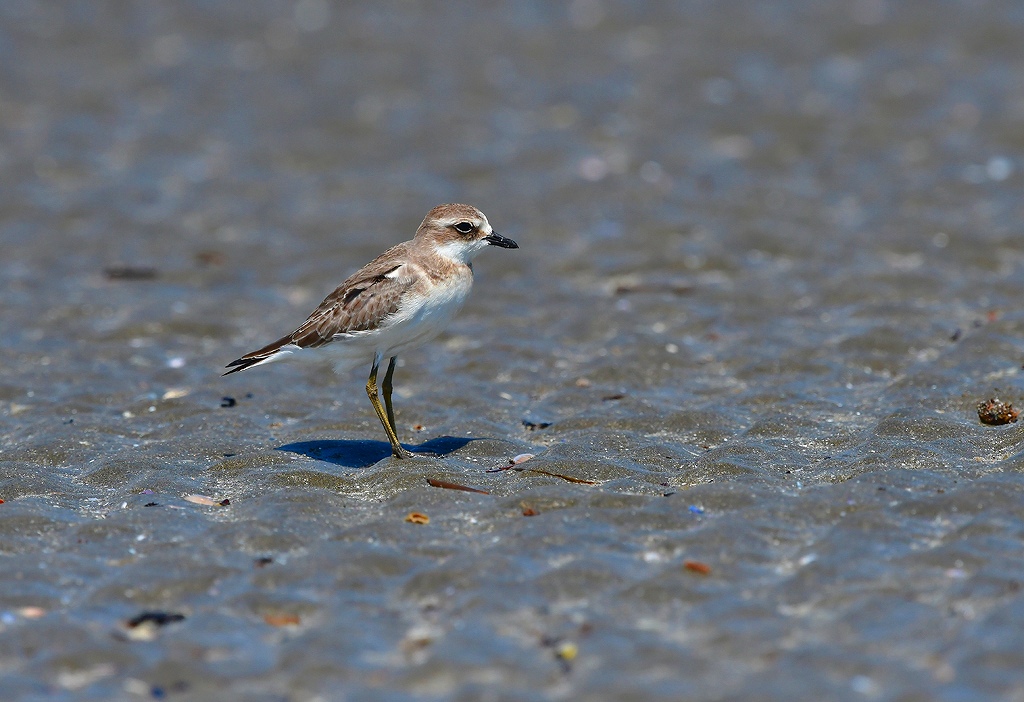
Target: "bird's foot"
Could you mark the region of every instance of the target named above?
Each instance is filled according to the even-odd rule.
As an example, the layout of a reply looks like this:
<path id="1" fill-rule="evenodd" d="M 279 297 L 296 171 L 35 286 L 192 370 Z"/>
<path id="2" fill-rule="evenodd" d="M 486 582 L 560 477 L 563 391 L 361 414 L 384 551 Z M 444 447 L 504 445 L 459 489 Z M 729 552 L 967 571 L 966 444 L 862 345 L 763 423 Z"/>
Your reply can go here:
<path id="1" fill-rule="evenodd" d="M 415 454 L 404 448 L 400 446 L 392 446 L 392 454 L 395 458 L 400 459 L 406 459 L 415 457 Z"/>

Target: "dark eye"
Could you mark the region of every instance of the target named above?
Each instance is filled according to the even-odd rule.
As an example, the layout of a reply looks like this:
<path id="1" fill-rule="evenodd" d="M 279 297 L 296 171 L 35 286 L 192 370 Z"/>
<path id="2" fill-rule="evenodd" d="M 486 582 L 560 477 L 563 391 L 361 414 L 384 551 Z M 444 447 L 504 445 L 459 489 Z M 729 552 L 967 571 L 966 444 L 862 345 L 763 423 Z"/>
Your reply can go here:
<path id="1" fill-rule="evenodd" d="M 453 225 L 455 229 L 459 232 L 463 234 L 469 234 L 474 230 L 474 226 L 469 222 L 460 222 Z"/>

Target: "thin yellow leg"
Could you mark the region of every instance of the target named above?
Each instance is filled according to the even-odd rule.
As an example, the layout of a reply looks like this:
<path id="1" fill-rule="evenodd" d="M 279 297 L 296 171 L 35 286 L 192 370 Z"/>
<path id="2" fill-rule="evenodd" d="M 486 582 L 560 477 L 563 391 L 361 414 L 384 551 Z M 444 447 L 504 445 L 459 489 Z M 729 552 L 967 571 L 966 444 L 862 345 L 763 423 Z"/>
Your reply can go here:
<path id="1" fill-rule="evenodd" d="M 392 396 L 393 386 L 392 382 L 396 361 L 396 357 L 391 357 L 381 388 L 381 393 L 389 422 L 397 435 L 397 427 L 392 402 Z"/>
<path id="2" fill-rule="evenodd" d="M 378 396 L 378 389 L 376 380 L 380 359 L 375 357 L 366 387 L 366 392 L 377 415 L 382 424 L 391 444 L 393 455 L 397 458 L 407 458 L 413 455 L 401 446 L 398 440 L 397 435 Z"/>

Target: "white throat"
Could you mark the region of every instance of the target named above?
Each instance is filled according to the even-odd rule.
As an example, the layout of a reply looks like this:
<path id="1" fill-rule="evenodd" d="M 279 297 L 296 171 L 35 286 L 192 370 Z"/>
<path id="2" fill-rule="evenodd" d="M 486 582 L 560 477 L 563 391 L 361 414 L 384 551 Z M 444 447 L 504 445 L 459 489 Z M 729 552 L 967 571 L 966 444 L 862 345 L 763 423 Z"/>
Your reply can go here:
<path id="1" fill-rule="evenodd" d="M 440 256 L 451 261 L 467 265 L 484 249 L 488 247 L 489 243 L 485 239 L 472 240 L 474 241 L 454 240 L 435 246 L 435 252 Z"/>

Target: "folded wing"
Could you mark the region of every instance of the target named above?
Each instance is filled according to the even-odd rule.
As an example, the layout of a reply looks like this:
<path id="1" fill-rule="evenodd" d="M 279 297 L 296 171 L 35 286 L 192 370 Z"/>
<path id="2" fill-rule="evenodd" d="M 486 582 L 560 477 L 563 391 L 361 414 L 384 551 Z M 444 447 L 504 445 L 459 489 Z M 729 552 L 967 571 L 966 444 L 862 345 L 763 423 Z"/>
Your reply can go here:
<path id="1" fill-rule="evenodd" d="M 414 277 L 403 273 L 406 264 L 396 261 L 391 249 L 343 283 L 325 299 L 300 327 L 293 332 L 228 364 L 225 376 L 274 359 L 277 354 L 310 348 L 316 348 L 345 337 L 377 328 L 398 310 L 402 295 L 414 282 Z"/>

